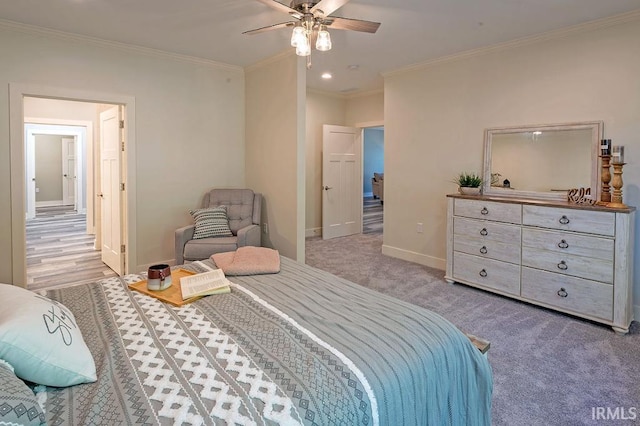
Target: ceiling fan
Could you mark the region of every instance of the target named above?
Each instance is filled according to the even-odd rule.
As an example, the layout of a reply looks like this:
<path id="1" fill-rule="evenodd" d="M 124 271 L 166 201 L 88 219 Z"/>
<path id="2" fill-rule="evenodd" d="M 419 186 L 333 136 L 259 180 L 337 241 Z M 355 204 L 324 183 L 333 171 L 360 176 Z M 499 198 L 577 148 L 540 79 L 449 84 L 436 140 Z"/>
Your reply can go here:
<path id="1" fill-rule="evenodd" d="M 288 14 L 295 20 L 243 32 L 250 35 L 257 34 L 267 31 L 288 27 L 293 27 L 291 45 L 296 48 L 296 54 L 300 56 L 309 56 L 311 52 L 311 45 L 315 44 L 316 50 L 326 51 L 331 49 L 331 39 L 327 28 L 373 33 L 377 31 L 380 23 L 362 20 L 329 16 L 350 0 L 292 0 L 289 7 L 275 0 L 256 0 L 274 9 Z"/>

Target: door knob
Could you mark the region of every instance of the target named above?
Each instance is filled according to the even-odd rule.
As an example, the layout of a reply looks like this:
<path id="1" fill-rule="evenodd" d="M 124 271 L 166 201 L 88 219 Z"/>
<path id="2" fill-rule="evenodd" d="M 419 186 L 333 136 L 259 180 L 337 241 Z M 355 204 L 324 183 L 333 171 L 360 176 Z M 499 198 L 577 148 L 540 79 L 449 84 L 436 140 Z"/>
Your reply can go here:
<path id="1" fill-rule="evenodd" d="M 66 174 L 62 175 L 65 177 L 68 177 L 68 175 Z"/>
<path id="2" fill-rule="evenodd" d="M 326 191 L 330 189 L 332 189 L 332 187 L 327 186 L 323 186 L 323 189 Z"/>

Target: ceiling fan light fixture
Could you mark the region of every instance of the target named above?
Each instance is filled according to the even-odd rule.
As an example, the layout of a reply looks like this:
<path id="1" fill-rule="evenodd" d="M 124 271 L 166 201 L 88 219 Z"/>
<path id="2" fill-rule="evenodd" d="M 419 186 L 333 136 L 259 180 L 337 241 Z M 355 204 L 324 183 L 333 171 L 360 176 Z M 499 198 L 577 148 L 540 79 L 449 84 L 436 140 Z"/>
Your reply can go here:
<path id="1" fill-rule="evenodd" d="M 306 32 L 302 35 L 304 36 L 298 42 L 296 48 L 296 55 L 306 57 L 304 56 L 309 56 L 311 53 L 311 46 L 309 38 L 307 33 Z"/>
<path id="2" fill-rule="evenodd" d="M 316 47 L 317 51 L 327 51 L 331 50 L 332 46 L 330 35 L 325 26 L 321 26 L 317 34 Z"/>
<path id="3" fill-rule="evenodd" d="M 305 29 L 301 26 L 295 26 L 293 29 L 291 40 L 291 46 L 297 48 L 300 43 L 304 43 L 304 41 L 306 38 L 305 33 Z"/>

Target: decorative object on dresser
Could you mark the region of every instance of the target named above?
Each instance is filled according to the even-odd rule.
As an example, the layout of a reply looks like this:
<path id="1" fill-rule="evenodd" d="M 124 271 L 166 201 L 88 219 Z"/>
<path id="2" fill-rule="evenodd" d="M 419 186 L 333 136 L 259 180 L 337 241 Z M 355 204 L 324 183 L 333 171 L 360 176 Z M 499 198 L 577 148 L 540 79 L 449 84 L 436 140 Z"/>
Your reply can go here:
<path id="1" fill-rule="evenodd" d="M 632 207 L 612 209 L 608 207 L 574 204 L 564 201 L 501 198 L 484 196 L 474 199 L 453 194 L 448 196 L 446 281 L 459 282 L 523 301 L 609 325 L 618 333 L 627 333 L 633 317 L 633 254 L 635 211 Z"/>
<path id="2" fill-rule="evenodd" d="M 624 146 L 612 146 L 612 163 L 614 171 L 613 172 L 613 178 L 611 184 L 613 188 L 611 196 L 611 201 L 608 205 L 609 207 L 618 208 L 623 208 L 627 207 L 622 200 L 622 188 L 623 184 L 622 175 L 624 163 Z"/>
<path id="3" fill-rule="evenodd" d="M 596 204 L 596 200 L 591 198 L 591 193 L 590 188 L 575 188 L 568 190 L 567 201 L 571 203 L 580 204 L 585 204 L 592 205 Z"/>
<path id="4" fill-rule="evenodd" d="M 476 173 L 472 173 L 462 172 L 454 179 L 454 183 L 458 184 L 458 189 L 461 194 L 468 195 L 479 195 L 481 191 L 482 178 Z"/>

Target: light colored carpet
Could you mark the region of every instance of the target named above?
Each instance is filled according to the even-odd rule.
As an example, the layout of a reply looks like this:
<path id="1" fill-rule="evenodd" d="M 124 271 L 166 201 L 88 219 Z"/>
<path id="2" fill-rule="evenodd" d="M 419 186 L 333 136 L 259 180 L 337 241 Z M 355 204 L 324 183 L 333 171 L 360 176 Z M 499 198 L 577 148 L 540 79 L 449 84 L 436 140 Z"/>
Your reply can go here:
<path id="1" fill-rule="evenodd" d="M 617 335 L 608 327 L 516 301 L 459 284 L 449 285 L 444 280 L 443 271 L 381 255 L 382 235 L 364 234 L 323 241 L 316 237 L 306 240 L 306 258 L 309 265 L 328 271 L 362 285 L 424 307 L 440 314 L 464 331 L 492 341 L 488 357 L 494 373 L 493 426 L 543 425 L 640 424 L 640 325 L 634 321 L 630 334 L 623 336 Z M 593 411 L 598 407 L 614 409 L 621 407 L 627 410 L 634 408 L 638 413 L 635 421 L 608 421 L 593 419 Z"/>

